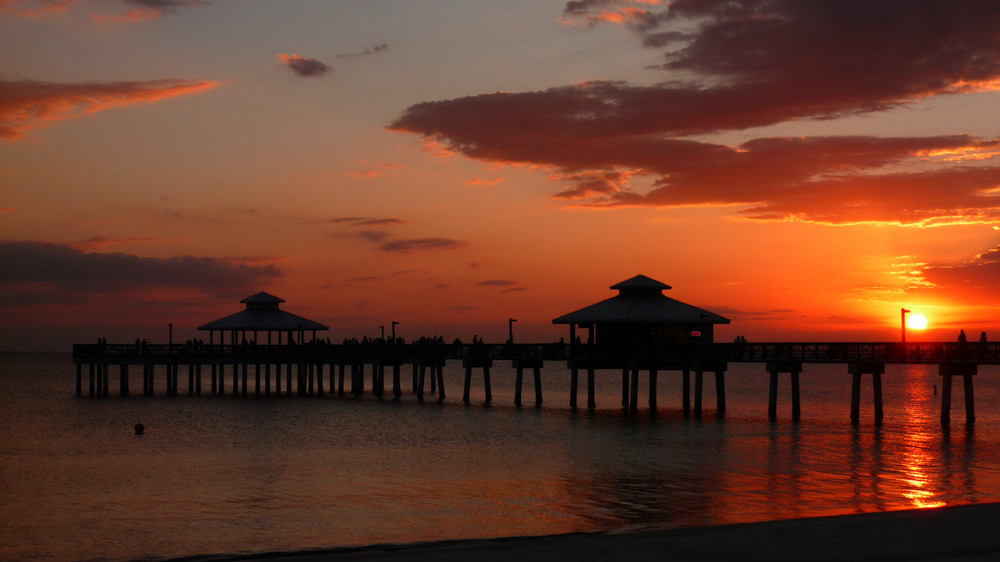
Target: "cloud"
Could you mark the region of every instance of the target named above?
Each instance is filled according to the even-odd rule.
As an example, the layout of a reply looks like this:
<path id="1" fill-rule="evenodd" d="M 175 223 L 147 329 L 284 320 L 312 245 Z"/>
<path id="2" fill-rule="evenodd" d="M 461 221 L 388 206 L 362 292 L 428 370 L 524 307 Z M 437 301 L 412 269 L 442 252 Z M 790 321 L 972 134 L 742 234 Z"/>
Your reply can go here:
<path id="1" fill-rule="evenodd" d="M 357 217 L 337 217 L 326 221 L 331 223 L 338 224 L 348 223 L 351 226 L 366 226 L 385 225 L 404 224 L 403 220 L 396 218 L 379 218 Z"/>
<path id="2" fill-rule="evenodd" d="M 123 24 L 136 23 L 160 18 L 165 15 L 175 13 L 179 8 L 206 5 L 207 2 L 199 0 L 122 0 L 126 6 L 135 6 L 123 14 L 103 14 L 95 13 L 91 14 L 91 19 L 96 22 L 108 24 Z"/>
<path id="3" fill-rule="evenodd" d="M 486 286 L 507 287 L 518 284 L 514 281 L 501 279 L 493 279 L 477 283 L 478 286 Z"/>
<path id="4" fill-rule="evenodd" d="M 1000 205 L 992 190 L 1000 186 L 997 167 L 988 165 L 998 152 L 998 140 L 953 136 L 921 138 L 759 138 L 734 147 L 697 140 L 690 137 L 806 119 L 828 119 L 896 108 L 930 96 L 1000 88 L 1000 10 L 993 4 L 971 1 L 914 3 L 899 0 L 829 2 L 767 1 L 677 1 L 666 4 L 593 0 L 567 3 L 563 16 L 582 16 L 635 8 L 647 11 L 647 16 L 626 21 L 647 47 L 664 49 L 659 69 L 670 73 L 671 82 L 649 85 L 599 81 L 521 93 L 495 93 L 415 104 L 389 125 L 389 129 L 419 135 L 425 144 L 497 164 L 521 163 L 551 168 L 553 179 L 569 184 L 554 196 L 577 205 L 611 207 L 645 205 L 743 205 L 743 216 L 759 220 L 801 220 L 839 224 L 869 221 L 925 225 L 992 220 L 1000 216 Z M 643 190 L 635 190 L 634 179 L 643 178 Z"/>
<path id="5" fill-rule="evenodd" d="M 60 120 L 88 115 L 111 108 L 140 103 L 148 103 L 199 92 L 217 87 L 220 83 L 209 81 L 186 81 L 169 79 L 142 82 L 72 83 L 57 83 L 34 81 L 0 81 L 0 138 L 11 140 L 21 138 L 30 130 Z"/>
<path id="6" fill-rule="evenodd" d="M 387 252 L 393 252 L 406 253 L 417 250 L 444 249 L 456 249 L 466 245 L 464 241 L 454 239 L 430 237 L 426 238 L 402 239 L 387 242 L 382 245 L 380 249 Z"/>
<path id="7" fill-rule="evenodd" d="M 926 285 L 947 293 L 958 293 L 968 295 L 979 295 L 980 299 L 985 298 L 992 304 L 1000 301 L 1000 297 L 996 296 L 996 289 L 1000 284 L 1000 246 L 981 253 L 963 263 L 955 264 L 925 264 L 919 271 L 919 275 L 926 281 Z"/>
<path id="8" fill-rule="evenodd" d="M 101 252 L 106 250 L 112 246 L 125 243 L 136 243 L 159 242 L 177 241 L 181 239 L 160 239 L 148 237 L 115 238 L 104 236 L 94 236 L 90 238 L 69 244 L 68 246 L 77 250 L 88 252 Z"/>
<path id="9" fill-rule="evenodd" d="M 340 54 L 335 57 L 339 59 L 353 58 L 371 55 L 383 52 L 388 49 L 388 44 L 384 43 L 379 43 L 369 47 L 364 48 L 361 52 Z"/>
<path id="10" fill-rule="evenodd" d="M 299 76 L 304 77 L 317 77 L 325 75 L 331 71 L 331 67 L 315 59 L 300 56 L 296 54 L 279 54 L 278 59 L 286 66 Z"/>
<path id="11" fill-rule="evenodd" d="M 29 284 L 44 284 L 75 293 L 117 293 L 155 287 L 183 288 L 196 289 L 212 295 L 228 295 L 235 289 L 248 289 L 263 281 L 282 277 L 282 272 L 274 265 L 252 266 L 226 259 L 189 256 L 162 258 L 143 257 L 120 253 L 88 253 L 67 245 L 30 241 L 2 241 L 0 245 L 0 261 L 5 265 L 0 271 L 0 283 Z"/>
<path id="12" fill-rule="evenodd" d="M 77 3 L 77 0 L 0 0 L 0 12 L 9 13 L 18 17 L 36 19 L 59 13 L 67 12 L 71 7 Z"/>

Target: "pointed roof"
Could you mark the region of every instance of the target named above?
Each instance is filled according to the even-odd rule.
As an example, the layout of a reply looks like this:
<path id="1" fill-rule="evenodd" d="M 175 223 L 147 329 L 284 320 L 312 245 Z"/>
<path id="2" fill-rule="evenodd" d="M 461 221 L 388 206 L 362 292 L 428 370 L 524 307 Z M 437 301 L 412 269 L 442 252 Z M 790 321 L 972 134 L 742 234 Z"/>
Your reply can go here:
<path id="1" fill-rule="evenodd" d="M 729 324 L 730 320 L 724 317 L 665 296 L 661 291 L 670 290 L 670 286 L 642 275 L 638 275 L 609 287 L 619 291 L 619 295 L 557 318 L 551 321 L 555 324 Z"/>
<path id="2" fill-rule="evenodd" d="M 206 331 L 211 330 L 262 331 L 317 330 L 329 330 L 327 326 L 280 309 L 280 304 L 286 300 L 264 292 L 260 292 L 239 301 L 246 304 L 246 309 L 239 312 L 199 326 L 198 330 Z"/>

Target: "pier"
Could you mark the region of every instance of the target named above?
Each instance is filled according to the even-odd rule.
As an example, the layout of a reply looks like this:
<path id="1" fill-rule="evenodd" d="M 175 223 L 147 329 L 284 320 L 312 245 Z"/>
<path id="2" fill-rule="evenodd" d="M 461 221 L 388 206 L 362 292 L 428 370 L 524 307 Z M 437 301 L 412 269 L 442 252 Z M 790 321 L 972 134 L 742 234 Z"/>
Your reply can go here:
<path id="1" fill-rule="evenodd" d="M 90 396 L 107 396 L 115 379 L 119 395 L 130 395 L 129 370 L 135 366 L 143 371 L 142 395 L 154 395 L 160 387 L 166 395 L 189 394 L 277 394 L 359 396 L 367 391 L 380 398 L 386 394 L 385 374 L 390 371 L 392 398 L 402 397 L 404 368 L 410 372 L 410 391 L 422 402 L 428 392 L 445 399 L 443 369 L 448 361 L 460 361 L 465 371 L 463 401 L 470 402 L 470 380 L 475 375 L 483 375 L 486 402 L 492 400 L 490 370 L 495 362 L 508 362 L 516 372 L 515 403 L 521 405 L 524 370 L 532 371 L 535 403 L 542 404 L 544 382 L 539 372 L 546 363 L 564 365 L 570 379 L 570 407 L 576 408 L 580 373 L 586 373 L 587 408 L 596 408 L 594 380 L 600 371 L 622 377 L 621 407 L 634 411 L 639 407 L 640 374 L 646 373 L 649 409 L 657 409 L 656 390 L 661 372 L 681 373 L 683 412 L 702 413 L 705 372 L 714 375 L 717 411 L 725 412 L 725 373 L 731 363 L 757 363 L 768 376 L 768 416 L 777 418 L 779 379 L 789 376 L 793 420 L 802 416 L 799 396 L 802 368 L 804 364 L 843 364 L 852 381 L 850 418 L 859 421 L 862 378 L 871 377 L 875 422 L 883 419 L 882 380 L 886 364 L 937 364 L 942 381 L 941 422 L 950 423 L 953 378 L 962 378 L 967 423 L 975 422 L 973 382 L 980 365 L 1000 365 L 1000 343 L 908 342 L 645 344 L 596 344 L 574 343 L 525 344 L 370 343 L 329 345 L 318 340 L 314 343 L 273 345 L 237 344 L 74 344 L 77 395 L 84 392 L 84 369 L 88 374 Z M 167 374 L 156 381 L 156 368 Z M 690 387 L 694 375 L 693 401 Z"/>

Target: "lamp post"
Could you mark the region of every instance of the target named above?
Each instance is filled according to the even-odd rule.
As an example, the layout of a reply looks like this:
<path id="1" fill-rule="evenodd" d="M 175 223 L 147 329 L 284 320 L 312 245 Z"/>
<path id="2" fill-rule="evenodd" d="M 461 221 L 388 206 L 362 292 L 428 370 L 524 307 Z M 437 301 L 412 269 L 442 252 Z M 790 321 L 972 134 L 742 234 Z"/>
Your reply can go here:
<path id="1" fill-rule="evenodd" d="M 384 325 L 380 325 L 380 330 L 381 334 L 380 336 L 382 341 L 384 341 L 385 340 L 384 335 L 385 337 Z"/>
<path id="2" fill-rule="evenodd" d="M 517 321 L 516 319 L 510 318 L 508 320 L 509 339 L 508 342 L 512 344 L 514 342 L 513 335 L 513 323 Z"/>
<path id="3" fill-rule="evenodd" d="M 911 312 L 911 311 L 901 307 L 901 339 L 902 343 L 906 343 L 906 322 L 905 318 L 907 313 Z"/>
<path id="4" fill-rule="evenodd" d="M 172 323 L 168 323 L 168 346 L 172 346 Z"/>
<path id="5" fill-rule="evenodd" d="M 396 334 L 395 327 L 399 324 L 401 324 L 397 321 L 392 321 L 391 323 L 392 343 L 396 343 Z"/>

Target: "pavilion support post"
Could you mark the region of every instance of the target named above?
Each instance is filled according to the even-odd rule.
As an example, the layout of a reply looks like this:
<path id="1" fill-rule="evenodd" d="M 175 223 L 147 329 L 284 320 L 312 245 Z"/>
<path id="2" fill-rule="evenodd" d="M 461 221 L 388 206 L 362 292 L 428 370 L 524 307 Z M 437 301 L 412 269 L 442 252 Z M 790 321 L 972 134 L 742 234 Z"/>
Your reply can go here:
<path id="1" fill-rule="evenodd" d="M 967 425 L 975 422 L 973 377 L 978 373 L 978 363 L 964 362 L 961 363 L 942 363 L 939 367 L 939 373 L 942 378 L 942 401 L 941 420 L 944 425 L 950 423 L 951 398 L 953 377 L 962 375 Z"/>
<path id="2" fill-rule="evenodd" d="M 657 407 L 657 384 L 658 372 L 656 368 L 651 368 L 648 375 L 649 377 L 648 404 L 651 411 L 655 411 Z"/>
<path id="3" fill-rule="evenodd" d="M 963 375 L 964 390 L 965 406 L 967 423 L 970 424 L 975 422 L 974 402 L 973 376 L 969 374 Z"/>
<path id="4" fill-rule="evenodd" d="M 725 379 L 725 370 L 716 370 L 715 373 L 717 406 L 717 410 L 720 414 L 726 411 L 726 402 Z"/>
<path id="5" fill-rule="evenodd" d="M 799 385 L 799 378 L 802 368 L 802 363 L 795 361 L 783 361 L 777 360 L 767 362 L 767 370 L 770 374 L 768 416 L 771 421 L 775 420 L 777 416 L 777 391 L 778 377 L 779 373 L 789 373 L 791 378 L 792 406 L 792 416 L 794 421 L 799 421 L 801 413 Z"/>
<path id="6" fill-rule="evenodd" d="M 516 368 L 515 389 L 515 393 L 514 402 L 516 406 L 521 406 L 522 387 L 523 379 L 523 367 L 519 365 Z M 571 407 L 573 407 L 572 404 L 572 397 L 571 400 Z"/>
<path id="7" fill-rule="evenodd" d="M 861 379 L 864 374 L 870 374 L 872 378 L 874 416 L 876 423 L 882 422 L 883 416 L 882 375 L 885 369 L 885 363 L 869 362 L 848 363 L 849 372 L 852 376 L 851 407 L 851 421 L 857 423 L 860 418 L 860 399 Z"/>
<path id="8" fill-rule="evenodd" d="M 793 420 L 798 421 L 801 416 L 800 391 L 800 371 L 794 371 L 790 373 L 792 397 L 792 416 Z"/>
<path id="9" fill-rule="evenodd" d="M 695 372 L 694 402 L 694 411 L 695 415 L 700 416 L 702 413 L 703 391 L 703 370 L 699 368 Z"/>
<path id="10" fill-rule="evenodd" d="M 575 409 L 577 406 L 578 390 L 578 369 L 575 365 L 571 368 L 570 391 L 570 407 Z"/>
<path id="11" fill-rule="evenodd" d="M 470 393 L 471 381 L 472 369 L 471 365 L 466 365 L 465 370 L 464 380 L 463 395 L 463 402 L 467 404 L 470 402 Z"/>
<path id="12" fill-rule="evenodd" d="M 587 369 L 587 385 L 588 405 L 588 409 L 596 409 L 595 388 L 595 369 L 591 367 Z"/>
<path id="13" fill-rule="evenodd" d="M 393 394 L 396 399 L 400 398 L 402 394 L 401 387 L 401 382 L 400 377 L 401 373 L 401 364 L 397 362 L 393 364 Z M 331 379 L 331 390 L 332 388 L 332 377 Z"/>
<path id="14" fill-rule="evenodd" d="M 76 363 L 76 391 L 77 395 L 82 395 L 82 363 Z"/>
<path id="15" fill-rule="evenodd" d="M 354 397 L 358 397 L 362 395 L 363 391 L 363 378 L 364 364 L 362 363 L 356 362 L 352 364 L 351 371 L 352 377 L 351 392 Z"/>
<path id="16" fill-rule="evenodd" d="M 121 396 L 125 396 L 129 395 L 129 379 L 128 364 L 123 363 L 119 365 L 119 392 Z"/>
<path id="17" fill-rule="evenodd" d="M 638 388 L 639 370 L 638 366 L 633 365 L 631 369 L 630 392 L 629 408 L 632 412 L 637 411 L 638 407 Z"/>
<path id="18" fill-rule="evenodd" d="M 682 409 L 685 414 L 689 413 L 691 409 L 691 390 L 690 369 L 686 368 L 682 370 Z"/>
<path id="19" fill-rule="evenodd" d="M 626 365 L 622 370 L 621 385 L 622 389 L 621 404 L 623 408 L 628 407 L 629 403 L 629 376 L 630 374 L 629 369 Z"/>
<path id="20" fill-rule="evenodd" d="M 443 401 L 446 397 L 445 390 L 443 372 L 443 366 L 439 365 L 433 367 L 438 383 L 438 397 L 439 401 Z"/>
<path id="21" fill-rule="evenodd" d="M 338 387 L 337 391 L 338 397 L 344 397 L 345 375 L 346 365 L 343 363 L 338 364 Z"/>
<path id="22" fill-rule="evenodd" d="M 876 422 L 880 422 L 884 419 L 882 384 L 882 373 L 872 373 L 873 396 L 874 408 L 875 412 L 874 414 Z"/>
<path id="23" fill-rule="evenodd" d="M 426 366 L 422 364 L 419 365 L 419 368 L 415 363 L 414 368 L 417 378 L 416 391 L 419 402 L 423 402 L 424 398 L 424 385 L 426 370 Z"/>

